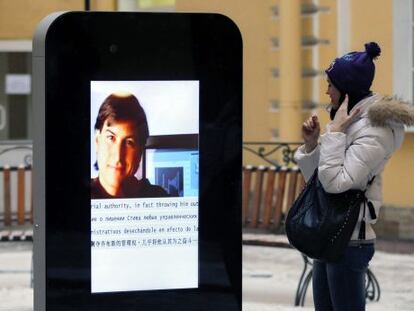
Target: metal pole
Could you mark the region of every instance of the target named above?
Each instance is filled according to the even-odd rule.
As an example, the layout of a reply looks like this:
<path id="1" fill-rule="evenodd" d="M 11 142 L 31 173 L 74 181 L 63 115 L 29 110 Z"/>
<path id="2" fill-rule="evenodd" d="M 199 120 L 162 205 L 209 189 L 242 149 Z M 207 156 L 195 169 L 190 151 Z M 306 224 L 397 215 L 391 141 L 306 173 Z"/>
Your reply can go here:
<path id="1" fill-rule="evenodd" d="M 85 11 L 90 11 L 90 0 L 85 0 Z"/>

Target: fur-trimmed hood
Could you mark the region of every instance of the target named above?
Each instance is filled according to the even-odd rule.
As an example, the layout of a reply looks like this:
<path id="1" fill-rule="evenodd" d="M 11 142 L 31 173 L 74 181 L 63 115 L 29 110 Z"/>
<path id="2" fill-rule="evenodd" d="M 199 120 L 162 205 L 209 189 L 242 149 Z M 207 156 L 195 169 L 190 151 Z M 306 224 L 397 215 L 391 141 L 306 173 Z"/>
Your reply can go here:
<path id="1" fill-rule="evenodd" d="M 414 125 L 414 106 L 407 103 L 395 97 L 383 96 L 377 94 L 372 97 L 375 102 L 369 101 L 366 113 L 371 122 L 372 126 L 381 126 L 379 127 L 390 126 L 403 125 L 410 126 Z"/>
<path id="2" fill-rule="evenodd" d="M 362 110 L 360 116 L 355 119 L 353 123 L 355 123 L 354 132 L 355 130 L 364 128 L 364 131 L 367 131 L 369 126 L 376 128 L 391 128 L 393 137 L 392 142 L 392 150 L 397 150 L 401 145 L 403 141 L 405 132 L 404 126 L 410 126 L 414 125 L 414 106 L 395 97 L 383 96 L 379 94 L 373 94 L 373 95 L 364 99 L 355 105 L 352 109 L 353 110 L 358 108 Z"/>

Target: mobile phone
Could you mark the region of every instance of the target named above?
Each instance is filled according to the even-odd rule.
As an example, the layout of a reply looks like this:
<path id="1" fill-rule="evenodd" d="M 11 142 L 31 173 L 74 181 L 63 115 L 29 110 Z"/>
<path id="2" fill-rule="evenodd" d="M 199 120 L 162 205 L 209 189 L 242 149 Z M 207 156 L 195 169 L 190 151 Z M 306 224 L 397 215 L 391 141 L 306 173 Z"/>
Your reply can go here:
<path id="1" fill-rule="evenodd" d="M 339 106 L 342 104 L 346 97 L 346 94 L 342 92 L 341 93 L 339 100 L 340 105 Z"/>
<path id="2" fill-rule="evenodd" d="M 125 12 L 68 12 L 53 14 L 42 21 L 34 37 L 33 60 L 33 93 L 35 120 L 34 149 L 34 311 L 93 310 L 195 310 L 241 310 L 241 220 L 242 80 L 242 43 L 239 29 L 229 18 L 218 14 L 145 13 Z"/>
<path id="3" fill-rule="evenodd" d="M 330 118 L 332 121 L 335 117 L 336 113 L 339 108 L 340 104 L 341 106 L 344 100 L 345 100 L 346 94 L 346 93 L 341 92 L 340 94 L 339 103 L 340 103 L 337 109 L 332 108 L 329 110 Z M 348 115 L 350 109 L 348 107 Z"/>

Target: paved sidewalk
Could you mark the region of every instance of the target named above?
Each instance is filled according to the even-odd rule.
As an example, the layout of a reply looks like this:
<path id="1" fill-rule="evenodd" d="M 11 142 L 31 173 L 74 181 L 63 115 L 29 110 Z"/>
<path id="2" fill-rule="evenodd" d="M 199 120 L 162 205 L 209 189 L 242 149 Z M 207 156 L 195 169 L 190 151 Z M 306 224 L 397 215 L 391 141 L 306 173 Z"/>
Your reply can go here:
<path id="1" fill-rule="evenodd" d="M 33 291 L 30 287 L 30 274 L 32 254 L 32 242 L 0 242 L 0 311 L 33 311 Z"/>
<path id="2" fill-rule="evenodd" d="M 311 285 L 309 286 L 305 302 L 305 308 L 297 308 L 293 307 L 294 298 L 298 281 L 303 268 L 303 261 L 299 253 L 292 249 L 250 246 L 243 246 L 243 299 L 244 307 L 242 311 L 313 310 L 312 291 Z M 380 284 L 381 290 L 381 297 L 379 302 L 370 302 L 367 306 L 367 311 L 414 310 L 414 254 L 403 254 L 387 253 L 383 251 L 377 251 L 370 264 L 370 268 L 376 276 Z"/>
<path id="3" fill-rule="evenodd" d="M 295 250 L 273 247 L 243 246 L 243 311 L 313 310 L 311 294 L 311 286 L 308 290 L 304 308 L 293 308 L 293 302 L 298 280 L 303 266 L 302 258 Z M 403 254 L 387 253 L 383 251 L 377 251 L 370 265 L 371 269 L 379 280 L 381 288 L 381 297 L 379 302 L 369 303 L 366 310 L 370 311 L 414 310 L 414 254 Z M 33 292 L 30 286 L 31 255 L 32 243 L 28 242 L 2 242 L 0 246 L 0 311 L 32 311 Z M 387 247 L 382 247 L 380 242 L 377 248 L 388 250 L 393 248 L 395 243 L 389 243 Z M 412 243 L 408 244 L 401 248 L 410 253 Z"/>

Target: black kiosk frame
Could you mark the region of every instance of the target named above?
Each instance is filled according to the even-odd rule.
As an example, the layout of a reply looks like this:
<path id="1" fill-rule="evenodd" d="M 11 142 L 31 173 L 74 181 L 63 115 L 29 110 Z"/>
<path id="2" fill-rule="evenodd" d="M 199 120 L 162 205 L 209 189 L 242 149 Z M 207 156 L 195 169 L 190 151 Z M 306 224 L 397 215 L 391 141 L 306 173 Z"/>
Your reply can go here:
<path id="1" fill-rule="evenodd" d="M 237 26 L 228 18 L 219 14 L 68 12 L 52 14 L 42 21 L 34 37 L 33 56 L 33 94 L 35 123 L 34 142 L 34 307 L 34 311 L 151 310 L 205 310 L 224 311 L 241 310 L 242 275 L 241 270 L 241 181 L 242 119 L 242 39 Z M 194 288 L 127 291 L 103 293 L 91 293 L 91 248 L 90 151 L 90 81 L 141 81 L 191 80 L 199 81 L 199 185 L 198 286 Z M 158 277 L 155 269 L 152 276 Z"/>

